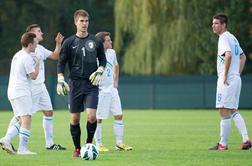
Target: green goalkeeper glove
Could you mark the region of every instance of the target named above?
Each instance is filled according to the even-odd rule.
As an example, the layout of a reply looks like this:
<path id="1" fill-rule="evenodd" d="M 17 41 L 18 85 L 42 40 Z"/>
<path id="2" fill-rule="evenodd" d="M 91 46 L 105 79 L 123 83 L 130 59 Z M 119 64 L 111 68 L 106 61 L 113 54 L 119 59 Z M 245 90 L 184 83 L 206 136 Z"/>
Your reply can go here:
<path id="1" fill-rule="evenodd" d="M 99 66 L 101 67 L 98 67 L 98 69 L 90 75 L 89 79 L 94 86 L 98 86 L 102 78 L 102 75 L 104 71 L 104 67 L 103 66 Z"/>
<path id="2" fill-rule="evenodd" d="M 70 90 L 68 85 L 64 80 L 64 76 L 62 75 L 58 75 L 58 79 L 56 80 L 58 80 L 57 87 L 57 94 L 60 95 L 64 96 L 68 94 L 69 90 Z"/>

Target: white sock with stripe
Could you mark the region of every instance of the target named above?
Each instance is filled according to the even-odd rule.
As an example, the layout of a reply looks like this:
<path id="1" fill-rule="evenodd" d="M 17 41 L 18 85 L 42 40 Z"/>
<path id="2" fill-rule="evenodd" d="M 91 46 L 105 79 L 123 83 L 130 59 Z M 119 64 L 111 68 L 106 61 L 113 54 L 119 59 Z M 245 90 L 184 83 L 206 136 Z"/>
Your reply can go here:
<path id="1" fill-rule="evenodd" d="M 123 143 L 124 128 L 124 125 L 122 120 L 114 120 L 114 130 L 116 138 L 116 144 L 118 145 L 122 143 Z"/>
<path id="2" fill-rule="evenodd" d="M 20 129 L 20 125 L 17 123 L 14 124 L 10 126 L 9 127 L 7 131 L 5 137 L 4 135 L 4 139 L 5 139 L 9 142 L 11 142 L 12 138 L 19 134 Z"/>
<path id="3" fill-rule="evenodd" d="M 242 136 L 243 140 L 243 142 L 247 142 L 245 141 L 249 140 L 248 133 L 247 131 L 245 122 L 243 118 L 239 112 L 234 112 L 236 113 L 232 114 L 232 118 L 233 118 L 235 125 L 237 128 L 239 132 Z"/>
<path id="4" fill-rule="evenodd" d="M 19 146 L 18 150 L 23 151 L 21 150 L 25 150 L 28 143 L 28 142 L 30 135 L 30 130 L 29 130 L 25 128 L 20 127 L 22 128 L 20 128 L 19 139 Z"/>
<path id="5" fill-rule="evenodd" d="M 53 139 L 53 117 L 51 116 L 43 116 L 43 127 L 45 136 L 46 146 L 47 147 L 49 148 L 50 147 L 54 144 Z"/>
<path id="6" fill-rule="evenodd" d="M 231 122 L 231 118 L 229 117 L 224 117 L 226 118 L 222 118 L 220 122 L 220 136 L 221 138 L 219 143 L 225 146 L 228 144 L 229 130 L 230 132 Z"/>
<path id="7" fill-rule="evenodd" d="M 102 124 L 101 123 L 97 123 L 97 126 L 94 138 L 95 138 L 96 146 L 100 146 L 98 145 L 102 144 Z"/>

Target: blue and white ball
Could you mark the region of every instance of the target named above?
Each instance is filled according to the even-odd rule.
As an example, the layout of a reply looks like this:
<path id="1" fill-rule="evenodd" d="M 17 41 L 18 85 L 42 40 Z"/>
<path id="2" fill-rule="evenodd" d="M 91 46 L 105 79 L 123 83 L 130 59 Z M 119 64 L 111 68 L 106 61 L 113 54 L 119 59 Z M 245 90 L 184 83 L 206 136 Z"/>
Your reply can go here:
<path id="1" fill-rule="evenodd" d="M 89 143 L 84 145 L 81 147 L 80 155 L 83 160 L 94 160 L 99 156 L 99 152 L 97 148 L 94 144 Z"/>

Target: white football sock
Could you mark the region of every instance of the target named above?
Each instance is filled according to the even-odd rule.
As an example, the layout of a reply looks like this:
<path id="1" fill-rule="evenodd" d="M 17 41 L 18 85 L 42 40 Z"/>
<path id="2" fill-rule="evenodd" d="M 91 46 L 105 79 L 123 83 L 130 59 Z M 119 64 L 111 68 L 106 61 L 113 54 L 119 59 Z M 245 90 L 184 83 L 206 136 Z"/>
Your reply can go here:
<path id="1" fill-rule="evenodd" d="M 96 130 L 94 138 L 95 137 L 96 146 L 100 146 L 98 145 L 102 144 L 102 124 L 101 123 L 97 123 L 97 127 Z"/>
<path id="2" fill-rule="evenodd" d="M 49 148 L 50 147 L 54 144 L 53 139 L 53 117 L 51 116 L 43 116 L 43 127 L 45 136 L 46 146 L 47 147 Z"/>
<path id="3" fill-rule="evenodd" d="M 235 125 L 237 128 L 239 132 L 242 136 L 243 142 L 247 142 L 245 141 L 249 140 L 248 134 L 247 131 L 245 122 L 243 118 L 239 112 L 234 112 L 236 113 L 232 114 L 232 118 L 233 118 Z"/>
<path id="4" fill-rule="evenodd" d="M 20 151 L 25 150 L 28 143 L 28 142 L 30 135 L 30 130 L 28 130 L 24 128 L 21 127 L 20 129 L 19 138 L 19 146 L 18 150 Z"/>
<path id="5" fill-rule="evenodd" d="M 231 119 L 230 117 L 226 117 L 226 118 L 221 119 L 220 124 L 220 136 L 221 138 L 219 143 L 225 146 L 228 144 L 229 130 L 230 132 L 231 123 Z"/>
<path id="6" fill-rule="evenodd" d="M 9 126 L 9 127 L 4 138 L 5 139 L 9 142 L 11 142 L 12 138 L 19 134 L 20 128 L 20 126 L 17 122 L 16 124 Z"/>
<path id="7" fill-rule="evenodd" d="M 116 138 L 116 144 L 118 145 L 122 143 L 123 143 L 124 128 L 124 125 L 122 120 L 114 120 L 114 130 Z"/>
<path id="8" fill-rule="evenodd" d="M 19 117 L 17 117 L 13 116 L 13 117 L 9 123 L 8 130 L 11 126 L 15 125 L 19 120 Z"/>

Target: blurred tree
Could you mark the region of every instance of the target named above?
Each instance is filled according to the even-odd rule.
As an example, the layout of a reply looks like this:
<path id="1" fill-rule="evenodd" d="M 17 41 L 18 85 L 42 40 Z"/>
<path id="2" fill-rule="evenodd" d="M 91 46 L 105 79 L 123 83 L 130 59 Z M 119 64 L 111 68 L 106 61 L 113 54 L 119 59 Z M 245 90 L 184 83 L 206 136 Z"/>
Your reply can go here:
<path id="1" fill-rule="evenodd" d="M 214 0 L 210 1 L 198 0 L 161 0 L 157 1 L 147 0 L 138 1 L 130 0 L 125 1 L 115 0 L 115 23 L 116 27 L 115 32 L 116 36 L 115 43 L 116 50 L 118 50 L 120 56 L 119 60 L 123 63 L 122 69 L 124 73 L 131 74 L 141 74 L 146 75 L 155 74 L 162 75 L 185 74 L 213 74 L 216 70 L 217 36 L 213 35 L 211 27 L 212 16 L 219 12 L 225 12 L 229 17 L 230 21 L 229 30 L 236 35 L 240 41 L 244 51 L 248 54 L 252 52 L 249 46 L 251 43 L 251 35 L 249 35 L 249 29 L 251 26 L 252 17 L 249 11 L 251 4 L 248 0 L 243 1 L 237 0 Z M 248 73 L 250 71 L 251 65 L 245 69 Z M 248 64 L 252 61 L 249 59 Z"/>
<path id="2" fill-rule="evenodd" d="M 73 20 L 73 15 L 76 10 L 82 8 L 88 11 L 90 15 L 90 25 L 89 32 L 94 34 L 99 31 L 103 30 L 110 31 L 113 35 L 114 29 L 114 20 L 113 16 L 114 10 L 114 0 L 105 0 L 101 1 L 95 0 L 63 0 L 16 0 L 0 0 L 0 39 L 1 37 L 0 46 L 0 74 L 9 74 L 9 68 L 12 56 L 21 48 L 19 40 L 26 27 L 30 24 L 36 23 L 40 25 L 44 34 L 44 40 L 42 43 L 43 45 L 52 50 L 55 46 L 55 41 L 54 39 L 57 33 L 57 32 L 61 32 L 65 37 L 67 37 L 75 33 L 75 28 Z M 51 74 L 55 74 L 56 70 L 56 62 L 48 61 L 47 66 L 47 73 Z"/>

